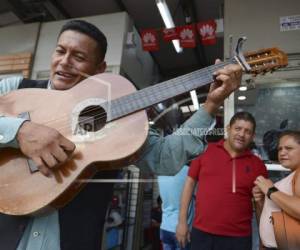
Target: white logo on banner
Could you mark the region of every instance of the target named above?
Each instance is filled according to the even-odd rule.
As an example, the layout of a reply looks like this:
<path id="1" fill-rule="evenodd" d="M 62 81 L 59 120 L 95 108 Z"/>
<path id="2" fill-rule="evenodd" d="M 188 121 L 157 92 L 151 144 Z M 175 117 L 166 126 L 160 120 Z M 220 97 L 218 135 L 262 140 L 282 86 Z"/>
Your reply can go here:
<path id="1" fill-rule="evenodd" d="M 184 39 L 189 38 L 187 39 L 192 39 L 194 35 L 193 36 L 193 32 L 189 29 L 183 29 L 180 34 L 181 39 Z"/>
<path id="2" fill-rule="evenodd" d="M 156 40 L 155 36 L 151 33 L 146 33 L 143 38 L 143 41 L 146 43 L 154 43 Z"/>
<path id="3" fill-rule="evenodd" d="M 214 31 L 213 27 L 210 25 L 206 24 L 205 26 L 204 24 L 200 30 L 200 33 L 202 37 L 211 36 L 213 35 Z"/>

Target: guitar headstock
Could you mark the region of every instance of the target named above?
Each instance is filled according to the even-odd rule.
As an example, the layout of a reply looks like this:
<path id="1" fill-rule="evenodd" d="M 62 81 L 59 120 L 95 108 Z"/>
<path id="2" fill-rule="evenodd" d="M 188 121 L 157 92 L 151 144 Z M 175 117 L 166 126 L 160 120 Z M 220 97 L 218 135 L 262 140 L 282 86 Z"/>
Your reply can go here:
<path id="1" fill-rule="evenodd" d="M 283 52 L 277 48 L 268 48 L 266 49 L 262 49 L 257 51 L 249 52 L 245 52 L 244 56 L 251 69 L 249 73 L 254 74 L 252 75 L 264 74 L 268 72 L 272 72 L 279 68 L 287 66 L 288 62 L 287 55 Z"/>

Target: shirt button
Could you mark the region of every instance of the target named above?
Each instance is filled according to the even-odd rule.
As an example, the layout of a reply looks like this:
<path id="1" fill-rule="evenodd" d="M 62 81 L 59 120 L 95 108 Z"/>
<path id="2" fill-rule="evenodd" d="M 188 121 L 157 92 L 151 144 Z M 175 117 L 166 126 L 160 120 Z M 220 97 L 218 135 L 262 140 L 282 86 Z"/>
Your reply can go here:
<path id="1" fill-rule="evenodd" d="M 0 134 L 0 140 L 1 142 L 4 138 L 4 136 Z"/>
<path id="2" fill-rule="evenodd" d="M 37 237 L 41 234 L 39 232 L 33 232 L 33 237 Z"/>

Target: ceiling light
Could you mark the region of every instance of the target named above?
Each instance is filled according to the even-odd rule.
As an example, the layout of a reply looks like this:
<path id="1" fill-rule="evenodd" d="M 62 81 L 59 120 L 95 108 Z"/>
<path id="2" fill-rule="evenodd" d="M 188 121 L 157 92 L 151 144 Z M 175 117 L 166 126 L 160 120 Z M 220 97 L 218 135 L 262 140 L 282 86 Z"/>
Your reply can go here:
<path id="1" fill-rule="evenodd" d="M 246 91 L 247 90 L 247 86 L 242 86 L 238 88 L 240 89 L 238 90 L 242 91 Z"/>
<path id="2" fill-rule="evenodd" d="M 198 110 L 199 108 L 199 104 L 197 94 L 195 90 L 191 90 L 193 91 L 190 91 L 190 94 L 192 99 L 193 105 L 195 110 Z"/>
<path id="3" fill-rule="evenodd" d="M 246 100 L 246 96 L 240 96 L 239 95 L 238 100 L 244 101 L 242 100 Z"/>
<path id="4" fill-rule="evenodd" d="M 156 3 L 159 10 L 161 16 L 164 22 L 166 28 L 174 28 L 175 26 L 167 4 L 165 1 L 166 0 L 156 0 Z M 180 46 L 179 40 L 172 40 L 173 45 L 177 53 L 181 53 L 183 50 Z"/>
<path id="5" fill-rule="evenodd" d="M 180 107 L 182 112 L 185 113 L 189 113 L 190 111 L 188 107 L 189 106 L 182 106 Z"/>
<path id="6" fill-rule="evenodd" d="M 179 53 L 183 52 L 183 50 L 181 46 L 180 48 L 180 44 L 178 39 L 174 40 L 172 40 L 173 45 L 177 53 Z"/>
<path id="7" fill-rule="evenodd" d="M 164 109 L 164 105 L 162 103 L 158 103 L 157 105 L 160 110 L 163 110 Z"/>

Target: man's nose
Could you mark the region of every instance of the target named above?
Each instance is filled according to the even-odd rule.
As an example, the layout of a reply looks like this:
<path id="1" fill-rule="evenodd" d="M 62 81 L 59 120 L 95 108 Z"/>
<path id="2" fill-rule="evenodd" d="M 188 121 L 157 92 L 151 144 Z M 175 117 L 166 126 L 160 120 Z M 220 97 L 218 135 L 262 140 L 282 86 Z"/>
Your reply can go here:
<path id="1" fill-rule="evenodd" d="M 279 154 L 279 156 L 284 156 L 285 155 L 287 151 L 283 149 L 282 149 L 278 152 Z"/>
<path id="2" fill-rule="evenodd" d="M 246 132 L 242 130 L 240 130 L 238 134 L 240 137 L 244 137 Z"/>
<path id="3" fill-rule="evenodd" d="M 60 64 L 61 64 L 65 66 L 71 66 L 71 64 L 70 55 L 66 53 L 62 58 L 61 57 Z"/>

